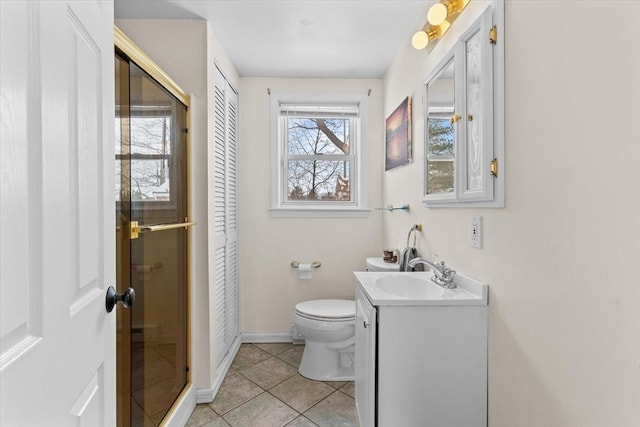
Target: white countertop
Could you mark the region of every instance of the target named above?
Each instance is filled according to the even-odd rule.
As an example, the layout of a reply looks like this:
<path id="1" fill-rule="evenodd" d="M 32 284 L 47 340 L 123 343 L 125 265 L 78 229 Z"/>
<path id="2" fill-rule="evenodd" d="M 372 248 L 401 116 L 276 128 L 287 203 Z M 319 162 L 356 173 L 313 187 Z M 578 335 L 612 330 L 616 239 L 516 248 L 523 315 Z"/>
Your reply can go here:
<path id="1" fill-rule="evenodd" d="M 457 287 L 453 289 L 444 289 L 430 280 L 433 274 L 430 270 L 426 272 L 354 272 L 356 284 L 365 294 L 373 305 L 384 306 L 461 305 L 488 305 L 488 285 L 459 273 L 455 275 L 454 282 Z M 421 285 L 420 281 L 424 281 L 425 292 L 411 293 L 411 287 L 408 287 L 409 291 L 405 292 L 403 284 L 407 282 L 413 287 Z M 394 282 L 398 283 L 397 289 L 392 286 Z"/>

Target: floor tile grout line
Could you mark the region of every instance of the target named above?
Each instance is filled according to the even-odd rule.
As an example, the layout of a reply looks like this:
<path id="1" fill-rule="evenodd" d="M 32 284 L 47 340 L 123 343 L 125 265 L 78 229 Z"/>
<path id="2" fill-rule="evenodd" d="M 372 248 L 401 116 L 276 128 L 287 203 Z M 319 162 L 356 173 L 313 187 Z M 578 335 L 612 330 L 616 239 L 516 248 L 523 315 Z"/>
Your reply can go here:
<path id="1" fill-rule="evenodd" d="M 306 418 L 312 422 L 313 422 L 313 420 L 304 414 L 307 414 L 310 410 L 326 400 L 336 393 L 340 393 L 351 399 L 355 399 L 343 392 L 342 392 L 338 389 L 333 389 L 335 390 L 324 398 L 317 402 L 301 414 L 302 415 Z"/>
<path id="2" fill-rule="evenodd" d="M 292 350 L 292 349 L 296 348 L 295 346 L 288 349 L 276 355 L 274 355 L 264 350 L 263 350 L 254 344 L 252 343 L 246 343 L 242 345 L 245 345 L 252 346 L 259 350 L 268 354 L 272 357 L 275 357 L 284 362 L 296 368 L 296 370 L 299 366 L 300 361 L 299 361 L 295 364 L 289 361 L 283 359 L 278 356 L 280 356 L 285 353 Z M 256 363 L 245 369 L 246 370 L 263 362 L 265 361 L 261 361 Z M 267 360 L 269 359 L 264 359 Z"/>
<path id="3" fill-rule="evenodd" d="M 316 427 L 320 427 L 319 424 L 316 423 L 307 417 L 303 414 L 300 414 L 300 415 L 290 422 L 289 423 L 289 424 L 285 425 L 285 427 L 298 418 L 300 417 L 304 417 L 305 420 L 309 421 L 312 425 Z"/>
<path id="4" fill-rule="evenodd" d="M 277 354 L 273 354 L 263 349 L 252 343 L 247 343 L 256 349 L 269 355 L 267 359 L 261 360 L 243 369 L 232 372 L 227 372 L 224 380 L 233 375 L 238 375 L 261 390 L 257 395 L 229 409 L 222 414 L 219 414 L 210 406 L 213 402 L 206 404 L 214 414 L 230 425 L 234 426 L 224 417 L 233 411 L 259 397 L 266 393 L 278 402 L 291 410 L 296 414 L 294 418 L 285 425 L 289 424 L 299 417 L 302 417 L 316 427 L 322 427 L 306 415 L 311 410 L 334 395 L 336 392 L 340 392 L 342 396 L 351 399 L 356 399 L 341 389 L 349 386 L 354 381 L 340 381 L 345 383 L 340 386 L 338 388 L 326 381 L 311 380 L 307 378 L 307 380 L 324 384 L 331 388 L 331 392 L 326 396 L 303 411 L 299 411 L 281 399 L 275 396 L 271 390 L 296 376 L 299 372 L 299 368 L 300 360 L 296 364 L 278 357 L 283 354 L 296 348 L 295 346 L 291 347 L 284 351 Z M 261 386 L 244 374 L 245 372 L 273 358 L 275 358 L 295 368 L 297 372 L 274 385 L 267 388 Z"/>
<path id="5" fill-rule="evenodd" d="M 262 350 L 267 352 L 273 355 L 274 356 L 278 356 L 276 355 L 282 354 L 294 348 L 295 348 L 295 344 L 291 343 L 292 347 L 288 348 L 285 350 L 275 354 L 271 353 L 270 352 L 259 347 L 257 344 L 271 344 L 269 343 L 253 343 L 253 345 L 254 345 Z M 272 343 L 275 344 L 290 344 L 288 343 Z"/>
<path id="6" fill-rule="evenodd" d="M 263 390 L 262 393 L 259 394 L 231 409 L 226 412 L 222 415 L 218 415 L 222 418 L 228 423 L 224 416 L 232 411 L 256 398 L 265 393 L 267 393 L 274 398 L 297 413 L 298 415 L 295 417 L 303 416 L 312 423 L 317 426 L 313 421 L 304 415 L 309 410 L 335 393 L 340 390 L 328 384 L 324 381 L 316 381 L 319 383 L 323 383 L 330 387 L 331 387 L 332 391 L 328 395 L 321 399 L 305 410 L 306 411 L 301 412 L 294 408 L 273 394 L 270 390 L 281 384 L 294 377 L 297 373 L 279 383 L 268 389 L 266 389 L 256 383 L 244 375 L 242 371 L 238 371 L 235 375 L 240 375 Z M 256 363 L 257 364 L 247 368 L 244 371 L 245 371 L 263 362 Z M 307 379 L 311 381 L 315 381 L 317 380 L 313 380 Z M 346 384 L 342 385 L 345 386 Z"/>
<path id="7" fill-rule="evenodd" d="M 251 398 L 246 401 L 239 404 L 228 410 L 222 414 L 218 414 L 215 410 L 215 409 L 210 406 L 213 402 L 207 403 L 216 414 L 221 417 L 225 414 L 227 414 L 233 410 L 239 407 L 267 391 L 262 387 L 257 384 L 250 379 L 243 375 L 242 374 L 241 372 L 238 372 L 231 375 L 239 375 L 246 379 L 246 380 L 250 382 L 260 389 L 261 391 L 259 394 Z M 225 377 L 223 381 L 226 380 L 228 375 L 225 375 Z"/>
<path id="8" fill-rule="evenodd" d="M 299 363 L 300 363 L 298 360 L 297 365 L 293 363 L 290 361 L 282 359 L 278 357 L 278 359 L 296 368 L 296 369 L 299 368 Z"/>
<path id="9" fill-rule="evenodd" d="M 324 384 L 332 388 L 332 392 L 318 401 L 304 411 L 300 412 L 272 393 L 271 390 L 298 375 L 300 374 L 297 372 L 291 376 L 269 388 L 265 388 L 257 384 L 243 374 L 244 370 L 236 374 L 241 375 L 249 381 L 255 384 L 259 387 L 264 391 L 268 393 L 276 399 L 281 402 L 295 411 L 300 415 L 303 415 L 307 411 L 313 407 L 326 399 L 337 391 L 340 391 L 341 388 L 347 386 L 350 381 L 346 381 L 341 387 L 337 388 L 329 384 L 325 381 L 317 380 L 313 380 L 300 375 L 301 377 L 313 382 Z M 343 392 L 342 391 L 341 393 L 346 395 L 348 397 L 352 397 Z M 260 395 L 258 395 L 248 400 L 252 400 Z M 252 367 L 245 369 L 245 371 L 251 369 Z M 262 362 L 261 362 L 253 366 L 256 366 Z"/>
<path id="10" fill-rule="evenodd" d="M 296 416 L 291 420 L 286 423 L 289 424 L 297 418 L 303 414 L 301 413 L 284 402 L 272 394 L 267 390 L 263 390 L 263 392 L 255 396 L 243 403 L 239 405 L 233 409 L 236 409 L 246 404 L 262 395 L 266 393 L 275 399 L 295 412 Z M 224 417 L 224 415 L 219 415 L 224 421 L 232 427 L 234 427 L 229 420 Z M 226 416 L 233 410 L 230 410 L 225 413 Z"/>
<path id="11" fill-rule="evenodd" d="M 280 384 L 294 377 L 297 373 L 292 376 L 268 389 L 266 389 L 256 383 L 246 376 L 240 371 L 231 375 L 240 375 L 248 381 L 257 386 L 261 391 L 259 394 L 229 409 L 222 414 L 217 413 L 217 411 L 208 404 L 209 407 L 215 414 L 224 419 L 224 415 L 225 415 L 245 404 L 265 393 L 267 393 L 288 407 L 295 411 L 298 415 L 302 415 L 302 413 L 293 408 L 285 402 L 269 392 L 270 389 L 275 387 Z M 224 422 L 228 422 L 226 418 Z M 225 376 L 226 381 L 227 376 Z"/>
<path id="12" fill-rule="evenodd" d="M 295 373 L 289 377 L 268 388 L 263 387 L 253 381 L 243 373 L 246 371 L 258 365 L 253 366 L 237 373 L 241 375 L 248 380 L 255 384 L 262 389 L 266 391 L 267 391 L 275 387 L 292 378 L 299 373 L 297 371 Z"/>
<path id="13" fill-rule="evenodd" d="M 207 404 L 219 417 L 223 417 L 226 414 L 239 407 L 260 395 L 268 391 L 268 390 L 258 384 L 243 374 L 243 372 L 256 366 L 264 361 L 260 361 L 242 370 L 232 373 L 227 372 L 223 381 L 223 382 L 231 375 L 240 375 L 245 379 L 259 388 L 262 392 L 248 400 L 237 405 L 220 414 L 213 408 L 210 406 L 211 402 Z M 250 345 L 258 349 L 267 353 L 266 351 L 261 349 L 253 344 L 249 343 L 248 345 Z M 289 379 L 296 375 L 295 374 L 290 377 L 286 379 Z M 278 385 L 285 381 L 285 380 L 277 384 Z M 270 355 L 274 358 L 276 356 Z M 270 359 L 265 359 L 266 361 Z M 288 351 L 291 349 L 287 350 Z M 285 362 L 287 361 L 282 361 Z"/>
<path id="14" fill-rule="evenodd" d="M 336 392 L 339 390 L 335 389 L 334 390 L 322 399 L 317 402 L 303 412 L 302 415 L 306 414 L 306 413 L 319 404 L 327 399 L 331 396 Z M 309 418 L 305 416 L 307 415 L 304 416 L 307 418 Z"/>
<path id="15" fill-rule="evenodd" d="M 297 416 L 294 419 L 300 416 L 302 413 L 294 408 L 268 391 L 265 392 L 267 393 L 280 402 L 291 409 L 296 412 Z"/>

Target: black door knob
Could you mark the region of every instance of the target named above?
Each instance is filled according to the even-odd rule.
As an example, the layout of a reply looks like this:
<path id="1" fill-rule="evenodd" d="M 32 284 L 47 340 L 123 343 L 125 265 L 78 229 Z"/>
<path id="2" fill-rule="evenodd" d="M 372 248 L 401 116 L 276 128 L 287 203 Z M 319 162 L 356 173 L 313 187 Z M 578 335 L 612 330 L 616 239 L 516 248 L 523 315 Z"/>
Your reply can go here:
<path id="1" fill-rule="evenodd" d="M 112 311 L 114 307 L 118 304 L 122 304 L 126 308 L 133 306 L 135 299 L 135 290 L 129 286 L 122 294 L 118 294 L 113 286 L 110 286 L 107 291 L 105 305 L 106 303 L 106 310 L 108 313 Z"/>

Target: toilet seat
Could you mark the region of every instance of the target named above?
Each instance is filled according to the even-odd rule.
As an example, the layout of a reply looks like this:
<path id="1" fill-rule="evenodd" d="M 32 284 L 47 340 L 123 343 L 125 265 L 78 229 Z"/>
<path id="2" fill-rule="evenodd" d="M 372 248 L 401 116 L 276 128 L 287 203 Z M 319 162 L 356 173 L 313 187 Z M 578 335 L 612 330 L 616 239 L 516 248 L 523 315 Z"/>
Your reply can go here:
<path id="1" fill-rule="evenodd" d="M 329 322 L 334 321 L 334 322 L 351 321 L 355 320 L 355 300 L 325 299 L 322 300 L 316 300 L 306 301 L 296 304 L 295 312 L 298 316 L 309 319 Z"/>

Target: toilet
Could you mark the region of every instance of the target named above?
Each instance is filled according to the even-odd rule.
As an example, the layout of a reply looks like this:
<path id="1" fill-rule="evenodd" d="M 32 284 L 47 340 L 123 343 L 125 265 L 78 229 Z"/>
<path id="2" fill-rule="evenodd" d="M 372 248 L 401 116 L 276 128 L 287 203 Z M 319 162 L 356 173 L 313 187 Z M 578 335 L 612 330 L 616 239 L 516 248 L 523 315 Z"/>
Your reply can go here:
<path id="1" fill-rule="evenodd" d="M 355 301 L 339 299 L 322 299 L 301 302 L 296 305 L 294 316 L 294 324 L 297 331 L 305 340 L 305 346 L 301 362 L 299 366 L 299 373 L 306 378 L 323 381 L 351 381 L 355 380 L 354 363 L 355 341 Z"/>
<path id="2" fill-rule="evenodd" d="M 398 263 L 394 262 L 388 262 L 384 261 L 382 257 L 366 257 L 366 266 L 368 271 L 389 271 L 387 272 L 399 271 L 400 267 Z"/>
<path id="3" fill-rule="evenodd" d="M 299 369 L 301 375 L 312 380 L 331 381 L 353 381 L 355 377 L 354 367 L 355 341 L 355 301 L 339 299 L 321 299 L 301 302 L 296 305 L 294 316 L 294 327 L 296 332 L 305 339 L 305 347 Z M 367 271 L 399 271 L 399 264 L 384 262 L 382 257 L 370 257 L 366 259 Z"/>

